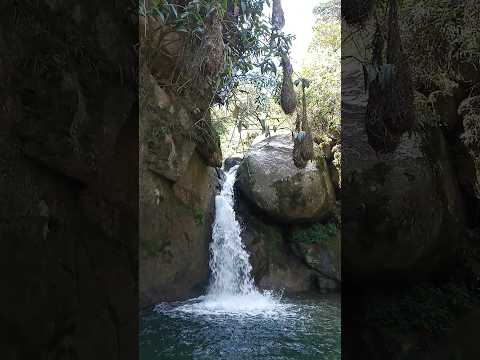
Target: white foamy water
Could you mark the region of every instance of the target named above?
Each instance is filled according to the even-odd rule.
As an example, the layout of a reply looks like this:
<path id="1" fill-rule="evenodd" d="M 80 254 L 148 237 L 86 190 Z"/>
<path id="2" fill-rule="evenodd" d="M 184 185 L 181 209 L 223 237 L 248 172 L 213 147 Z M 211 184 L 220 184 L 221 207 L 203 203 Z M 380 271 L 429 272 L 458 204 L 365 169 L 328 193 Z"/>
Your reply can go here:
<path id="1" fill-rule="evenodd" d="M 287 315 L 291 306 L 280 301 L 280 297 L 268 291 L 260 292 L 255 286 L 251 273 L 252 269 L 247 252 L 241 238 L 241 228 L 236 218 L 234 208 L 234 186 L 238 165 L 228 171 L 220 194 L 216 196 L 215 203 L 216 209 L 210 248 L 211 256 L 210 261 L 211 278 L 209 287 L 206 295 L 183 303 L 169 310 L 202 315 L 245 315 L 254 316 L 261 315 L 270 316 Z M 156 310 L 166 312 L 160 303 Z"/>
<path id="2" fill-rule="evenodd" d="M 238 166 L 235 166 L 228 172 L 220 194 L 216 196 L 215 203 L 216 211 L 212 237 L 212 242 L 210 246 L 211 257 L 210 261 L 211 279 L 208 293 L 211 297 L 222 296 L 248 295 L 256 292 L 251 273 L 252 268 L 249 260 L 249 256 L 245 248 L 241 238 L 241 228 L 236 218 L 234 208 L 234 185 Z"/>

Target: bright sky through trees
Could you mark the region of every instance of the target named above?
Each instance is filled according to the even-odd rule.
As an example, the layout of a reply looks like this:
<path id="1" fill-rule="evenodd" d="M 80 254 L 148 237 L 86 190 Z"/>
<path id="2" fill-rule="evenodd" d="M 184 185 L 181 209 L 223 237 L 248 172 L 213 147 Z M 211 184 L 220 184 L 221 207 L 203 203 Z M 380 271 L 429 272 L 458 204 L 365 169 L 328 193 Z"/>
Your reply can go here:
<path id="1" fill-rule="evenodd" d="M 296 36 L 296 38 L 293 42 L 291 52 L 291 58 L 294 68 L 299 68 L 307 52 L 309 45 L 311 42 L 313 33 L 312 28 L 315 22 L 315 17 L 313 13 L 314 7 L 323 2 L 327 2 L 327 0 L 283 0 L 282 4 L 285 14 L 285 23 L 284 32 L 292 34 Z"/>

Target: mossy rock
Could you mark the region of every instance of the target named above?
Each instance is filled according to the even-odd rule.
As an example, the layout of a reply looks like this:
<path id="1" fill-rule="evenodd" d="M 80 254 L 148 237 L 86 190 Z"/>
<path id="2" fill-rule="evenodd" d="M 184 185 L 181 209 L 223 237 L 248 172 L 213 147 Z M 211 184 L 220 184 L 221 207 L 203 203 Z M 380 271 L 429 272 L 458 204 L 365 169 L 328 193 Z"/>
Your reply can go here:
<path id="1" fill-rule="evenodd" d="M 332 212 L 335 202 L 335 194 L 333 185 L 324 159 L 320 159 L 321 165 L 311 160 L 302 170 L 296 167 L 293 160 L 293 142 L 290 135 L 276 135 L 268 138 L 253 146 L 246 155 L 239 167 L 237 183 L 240 191 L 266 215 L 270 216 L 281 222 L 287 223 L 307 221 L 316 221 L 327 217 Z"/>
<path id="2" fill-rule="evenodd" d="M 295 227 L 291 232 L 290 240 L 290 245 L 295 253 L 312 268 L 326 277 L 337 281 L 341 281 L 341 233 L 334 221 L 326 224 L 318 223 L 309 226 Z"/>

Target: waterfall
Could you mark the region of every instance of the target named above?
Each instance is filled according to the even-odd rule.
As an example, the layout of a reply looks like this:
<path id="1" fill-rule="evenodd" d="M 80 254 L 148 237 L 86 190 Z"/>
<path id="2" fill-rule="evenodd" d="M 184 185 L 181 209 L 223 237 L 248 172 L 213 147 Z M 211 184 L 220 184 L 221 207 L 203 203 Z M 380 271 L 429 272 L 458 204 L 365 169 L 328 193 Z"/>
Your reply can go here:
<path id="1" fill-rule="evenodd" d="M 234 186 L 238 165 L 231 168 L 228 172 L 220 194 L 216 196 L 215 203 L 215 218 L 213 229 L 212 242 L 210 246 L 211 260 L 210 258 L 211 281 L 208 294 L 213 296 L 228 295 L 245 295 L 255 293 L 256 291 L 251 275 L 252 268 L 249 261 L 249 257 L 241 238 L 241 230 L 240 225 L 236 219 L 234 208 Z"/>
<path id="2" fill-rule="evenodd" d="M 215 201 L 216 208 L 210 250 L 210 260 L 209 264 L 211 272 L 210 282 L 207 294 L 191 300 L 174 309 L 179 312 L 207 315 L 223 315 L 242 316 L 246 315 L 279 316 L 286 316 L 289 305 L 281 303 L 281 296 L 277 296 L 269 291 L 260 292 L 255 286 L 251 275 L 252 267 L 249 261 L 249 257 L 241 238 L 241 228 L 236 218 L 234 208 L 234 186 L 238 165 L 228 171 L 220 194 L 216 196 Z"/>

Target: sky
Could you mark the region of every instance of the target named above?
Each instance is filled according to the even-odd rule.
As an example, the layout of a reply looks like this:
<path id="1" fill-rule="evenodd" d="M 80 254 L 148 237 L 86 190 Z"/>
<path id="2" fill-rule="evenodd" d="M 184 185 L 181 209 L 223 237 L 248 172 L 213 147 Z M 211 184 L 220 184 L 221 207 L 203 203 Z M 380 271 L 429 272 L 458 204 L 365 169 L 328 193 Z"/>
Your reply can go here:
<path id="1" fill-rule="evenodd" d="M 285 33 L 289 33 L 296 36 L 291 51 L 291 59 L 293 66 L 300 66 L 306 54 L 313 35 L 312 29 L 315 19 L 313 14 L 313 10 L 315 6 L 327 0 L 282 0 L 282 5 L 285 16 L 285 26 L 283 30 Z"/>

